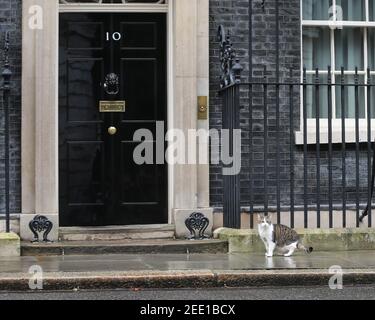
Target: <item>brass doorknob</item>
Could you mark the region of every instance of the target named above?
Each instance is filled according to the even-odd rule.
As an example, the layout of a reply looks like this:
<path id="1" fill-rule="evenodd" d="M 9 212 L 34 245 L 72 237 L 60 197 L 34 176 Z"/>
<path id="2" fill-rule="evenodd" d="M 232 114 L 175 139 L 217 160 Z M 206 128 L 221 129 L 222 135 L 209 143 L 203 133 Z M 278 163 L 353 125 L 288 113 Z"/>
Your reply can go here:
<path id="1" fill-rule="evenodd" d="M 108 128 L 108 131 L 109 135 L 115 135 L 117 132 L 117 128 L 112 126 Z"/>

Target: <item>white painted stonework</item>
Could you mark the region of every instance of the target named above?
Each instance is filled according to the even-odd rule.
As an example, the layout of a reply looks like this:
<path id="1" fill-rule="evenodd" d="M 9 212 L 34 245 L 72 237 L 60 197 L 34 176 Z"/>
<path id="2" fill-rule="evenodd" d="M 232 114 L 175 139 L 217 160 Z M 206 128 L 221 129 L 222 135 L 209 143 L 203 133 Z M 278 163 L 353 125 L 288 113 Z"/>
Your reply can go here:
<path id="1" fill-rule="evenodd" d="M 59 199 L 58 182 L 58 37 L 58 25 L 59 7 L 58 0 L 23 0 L 23 26 L 22 101 L 22 196 L 21 239 L 29 239 L 30 235 L 25 225 L 33 215 L 40 214 L 54 217 L 54 229 L 51 233 L 52 238 L 57 240 L 58 230 Z M 209 0 L 170 0 L 168 6 L 163 9 L 168 11 L 168 118 L 169 128 L 177 128 L 187 132 L 187 129 L 208 128 L 208 120 L 197 120 L 197 96 L 209 96 Z M 173 212 L 211 212 L 209 205 L 209 165 L 170 165 L 168 170 L 169 174 L 169 222 L 178 224 L 177 230 L 186 227 L 180 225 L 183 219 L 175 219 Z M 30 7 L 37 5 L 43 11 L 43 29 L 29 28 Z M 97 6 L 95 11 L 102 11 Z M 64 12 L 69 9 L 64 7 Z"/>
<path id="2" fill-rule="evenodd" d="M 29 226 L 29 223 L 33 220 L 36 215 L 37 214 L 22 214 L 20 220 L 20 233 L 22 237 L 22 240 L 31 241 L 35 240 L 34 239 L 34 235 L 31 230 Z M 59 215 L 56 214 L 52 215 L 44 215 L 49 221 L 53 223 L 53 227 L 54 226 L 50 232 L 47 236 L 48 240 L 53 242 L 58 241 L 59 237 L 58 226 L 58 216 Z M 39 240 L 41 243 L 43 240 L 43 236 L 44 230 L 40 231 L 42 232 L 38 232 Z"/>

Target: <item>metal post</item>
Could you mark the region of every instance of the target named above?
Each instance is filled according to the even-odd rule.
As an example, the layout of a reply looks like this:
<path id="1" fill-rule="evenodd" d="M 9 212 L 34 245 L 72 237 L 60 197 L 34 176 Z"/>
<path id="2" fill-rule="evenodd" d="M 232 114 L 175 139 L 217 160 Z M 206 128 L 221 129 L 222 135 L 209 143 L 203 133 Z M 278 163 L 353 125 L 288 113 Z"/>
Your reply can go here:
<path id="1" fill-rule="evenodd" d="M 343 214 L 342 219 L 342 227 L 346 229 L 346 212 L 347 202 L 346 189 L 347 185 L 346 180 L 347 180 L 346 175 L 346 157 L 347 153 L 346 148 L 346 123 L 345 100 L 345 85 L 344 87 L 345 81 L 344 69 L 345 68 L 341 67 L 341 81 L 340 85 L 341 105 L 341 122 L 342 130 L 341 128 L 342 135 L 341 140 L 342 138 L 341 154 L 342 158 L 341 163 L 342 161 L 342 210 Z"/>
<path id="2" fill-rule="evenodd" d="M 280 223 L 281 221 L 281 201 L 280 168 L 280 134 L 281 136 L 280 127 L 280 87 L 279 83 L 280 79 L 280 43 L 279 16 L 280 12 L 279 11 L 279 0 L 275 0 L 275 20 L 276 54 L 276 94 L 276 150 L 276 195 L 277 217 L 277 222 Z"/>
<path id="3" fill-rule="evenodd" d="M 221 74 L 220 80 L 221 92 L 223 99 L 223 108 L 222 117 L 223 129 L 229 130 L 229 152 L 232 156 L 237 152 L 241 152 L 241 150 L 236 150 L 237 145 L 234 142 L 235 130 L 240 128 L 240 93 L 241 73 L 243 68 L 240 64 L 232 45 L 229 33 L 226 34 L 223 26 L 221 25 L 218 30 L 218 40 L 220 43 L 220 52 Z M 240 174 L 223 175 L 223 186 L 224 192 L 223 203 L 224 227 L 235 228 L 241 228 L 241 222 L 240 187 Z"/>
<path id="4" fill-rule="evenodd" d="M 303 140 L 304 144 L 303 149 L 304 157 L 303 164 L 304 172 L 303 176 L 304 176 L 303 180 L 304 184 L 304 193 L 303 191 L 304 197 L 304 228 L 308 228 L 308 188 L 307 190 L 308 176 L 307 166 L 308 164 L 308 145 L 307 136 L 308 138 L 307 131 L 307 80 L 306 67 L 304 67 L 303 70 Z"/>
<path id="5" fill-rule="evenodd" d="M 10 231 L 10 182 L 9 171 L 10 173 L 9 164 L 9 145 L 10 147 L 9 138 L 9 111 L 10 89 L 10 81 L 12 74 L 10 69 L 9 54 L 9 32 L 6 32 L 5 38 L 4 55 L 4 68 L 2 72 L 3 84 L 2 88 L 3 92 L 3 98 L 5 129 L 4 128 L 5 144 L 5 200 L 6 227 L 6 232 L 9 233 Z"/>
<path id="6" fill-rule="evenodd" d="M 252 160 L 253 144 L 253 110 L 252 106 L 253 100 L 253 84 L 252 86 L 253 78 L 253 50 L 252 45 L 253 25 L 252 27 L 253 21 L 253 0 L 249 0 L 249 40 L 248 38 L 249 46 L 249 84 L 250 82 L 249 89 L 249 107 L 248 105 L 249 111 L 249 155 L 248 166 L 249 174 L 249 203 L 250 207 L 249 211 L 250 215 L 250 228 L 253 229 L 254 225 L 254 215 L 253 192 L 253 181 L 252 170 L 253 164 Z"/>
<path id="7" fill-rule="evenodd" d="M 315 72 L 315 95 L 316 117 L 316 189 L 317 221 L 317 228 L 321 228 L 321 205 L 320 201 L 321 197 L 321 153 L 320 130 L 320 83 L 319 72 L 318 67 Z"/>
<path id="8" fill-rule="evenodd" d="M 359 120 L 359 82 L 358 67 L 356 67 L 355 70 L 354 80 L 355 84 L 354 83 L 355 95 L 355 142 L 356 164 L 355 168 L 356 172 L 356 191 L 355 195 L 356 199 L 356 227 L 359 227 L 360 211 L 360 194 L 359 196 L 360 189 L 359 191 L 360 185 L 360 155 L 359 157 L 360 149 L 360 137 L 359 133 L 360 129 Z"/>

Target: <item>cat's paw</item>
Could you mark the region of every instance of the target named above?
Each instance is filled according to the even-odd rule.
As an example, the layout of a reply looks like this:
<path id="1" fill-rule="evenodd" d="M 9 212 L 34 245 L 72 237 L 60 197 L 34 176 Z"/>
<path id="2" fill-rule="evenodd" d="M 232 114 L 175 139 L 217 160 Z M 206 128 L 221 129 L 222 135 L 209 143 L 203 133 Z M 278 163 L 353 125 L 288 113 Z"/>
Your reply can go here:
<path id="1" fill-rule="evenodd" d="M 272 253 L 271 255 L 266 253 L 266 255 L 265 256 L 269 258 L 274 256 L 273 255 Z"/>
<path id="2" fill-rule="evenodd" d="M 283 257 L 288 257 L 292 256 L 291 252 L 290 254 L 288 253 L 283 255 L 285 256 Z"/>

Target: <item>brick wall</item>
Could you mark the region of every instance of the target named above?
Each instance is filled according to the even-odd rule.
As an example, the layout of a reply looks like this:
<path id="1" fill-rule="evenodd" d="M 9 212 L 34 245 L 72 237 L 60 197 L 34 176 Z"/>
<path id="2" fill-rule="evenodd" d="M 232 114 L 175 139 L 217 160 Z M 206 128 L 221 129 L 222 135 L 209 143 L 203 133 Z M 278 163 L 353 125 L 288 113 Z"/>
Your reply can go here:
<path id="1" fill-rule="evenodd" d="M 3 64 L 3 52 L 5 31 L 10 31 L 10 57 L 11 69 L 13 73 L 12 80 L 12 91 L 10 111 L 10 161 L 11 165 L 10 169 L 11 181 L 10 191 L 11 209 L 11 213 L 20 213 L 21 209 L 21 151 L 20 147 L 21 141 L 21 20 L 22 16 L 21 12 L 22 4 L 22 0 L 0 0 L 0 59 L 1 73 Z M 2 100 L 0 100 L 0 191 L 0 212 L 4 212 L 4 128 L 4 116 Z"/>
<path id="2" fill-rule="evenodd" d="M 249 54 L 248 35 L 249 24 L 248 7 L 248 1 L 230 0 L 210 0 L 210 14 L 209 18 L 210 28 L 210 115 L 210 128 L 220 129 L 222 124 L 221 104 L 221 100 L 218 94 L 220 69 L 219 58 L 219 45 L 217 41 L 217 32 L 219 24 L 223 24 L 227 31 L 230 31 L 233 43 L 239 57 L 243 57 L 240 62 L 244 68 L 243 76 L 246 77 L 248 74 L 248 58 Z M 216 165 L 211 165 L 210 170 L 210 200 L 212 206 L 222 206 L 222 194 L 223 188 L 222 184 L 221 167 Z M 212 143 L 218 143 L 218 141 L 212 141 Z"/>

